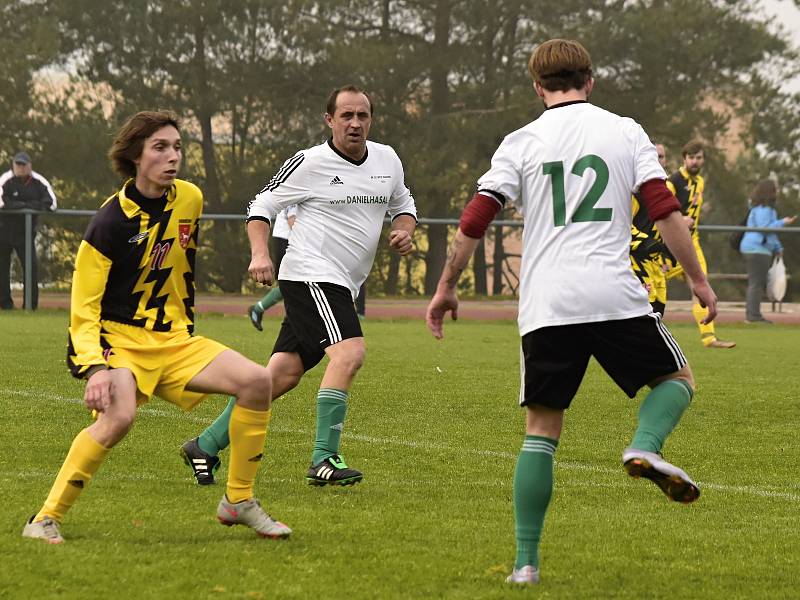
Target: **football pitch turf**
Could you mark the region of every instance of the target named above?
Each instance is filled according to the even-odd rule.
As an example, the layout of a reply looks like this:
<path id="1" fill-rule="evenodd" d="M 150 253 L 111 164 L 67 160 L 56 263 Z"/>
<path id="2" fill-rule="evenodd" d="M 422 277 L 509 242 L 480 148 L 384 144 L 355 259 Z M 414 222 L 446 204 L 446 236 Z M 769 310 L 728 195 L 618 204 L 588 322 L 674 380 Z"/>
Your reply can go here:
<path id="1" fill-rule="evenodd" d="M 555 487 L 542 541 L 541 585 L 518 590 L 503 583 L 514 561 L 512 474 L 523 436 L 524 411 L 518 407 L 519 353 L 516 325 L 509 322 L 447 322 L 445 341 L 433 341 L 421 321 L 366 321 L 367 360 L 353 387 L 341 448 L 350 465 L 365 472 L 363 483 L 347 488 L 309 487 L 304 480 L 314 436 L 314 398 L 323 367 L 312 370 L 298 388 L 276 402 L 256 491 L 268 511 L 295 530 L 288 542 L 259 539 L 250 529 L 222 527 L 213 516 L 225 486 L 197 487 L 177 451 L 182 442 L 197 435 L 222 410 L 226 399 L 216 395 L 188 414 L 156 398 L 141 408 L 134 429 L 113 451 L 66 518 L 62 530 L 67 542 L 58 547 L 20 537 L 24 521 L 40 507 L 75 434 L 90 421 L 81 401 L 83 385 L 71 378 L 65 366 L 67 312 L 46 310 L 35 314 L 0 313 L 0 503 L 3 515 L 0 538 L 0 598 L 464 598 L 797 598 L 800 566 L 800 508 L 797 365 L 798 326 L 723 326 L 724 336 L 739 342 L 734 350 L 704 350 L 692 325 L 670 326 L 692 365 L 699 387 L 694 401 L 665 448 L 666 458 L 687 470 L 703 489 L 700 499 L 689 507 L 668 502 L 652 483 L 628 478 L 620 466 L 621 453 L 633 434 L 638 406 L 615 387 L 594 362 L 565 420 L 565 430 L 556 454 Z M 264 334 L 256 332 L 244 317 L 201 315 L 196 331 L 225 343 L 261 363 L 269 353 L 279 322 L 266 318 Z M 226 479 L 227 455 L 217 479 Z"/>

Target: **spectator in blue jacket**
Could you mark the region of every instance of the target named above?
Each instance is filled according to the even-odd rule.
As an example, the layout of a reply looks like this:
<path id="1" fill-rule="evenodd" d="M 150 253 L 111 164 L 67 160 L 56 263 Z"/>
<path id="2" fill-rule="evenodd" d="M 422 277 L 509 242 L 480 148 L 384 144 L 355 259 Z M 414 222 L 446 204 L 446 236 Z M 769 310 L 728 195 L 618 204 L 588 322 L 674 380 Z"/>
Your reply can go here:
<path id="1" fill-rule="evenodd" d="M 748 285 L 746 299 L 746 323 L 756 322 L 771 323 L 761 315 L 760 307 L 761 299 L 767 283 L 767 275 L 774 257 L 782 255 L 783 248 L 776 234 L 747 231 L 742 238 L 739 249 L 745 258 L 748 277 Z M 747 221 L 747 227 L 775 228 L 791 225 L 797 217 L 778 218 L 777 212 L 774 206 L 777 198 L 777 184 L 772 179 L 764 179 L 757 183 L 751 193 L 751 208 Z"/>

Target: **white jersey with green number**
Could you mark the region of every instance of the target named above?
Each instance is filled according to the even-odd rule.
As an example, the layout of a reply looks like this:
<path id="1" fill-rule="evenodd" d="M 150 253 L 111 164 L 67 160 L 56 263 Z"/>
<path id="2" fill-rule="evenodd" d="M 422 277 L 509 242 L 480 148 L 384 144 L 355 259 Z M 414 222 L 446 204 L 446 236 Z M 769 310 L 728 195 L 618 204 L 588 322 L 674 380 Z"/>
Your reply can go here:
<path id="1" fill-rule="evenodd" d="M 631 270 L 629 255 L 631 216 L 631 194 L 649 179 L 666 179 L 666 174 L 658 162 L 655 147 L 638 123 L 585 102 L 572 102 L 551 107 L 536 120 L 505 137 L 493 157 L 490 170 L 478 180 L 478 190 L 495 196 L 501 202 L 510 201 L 522 213 L 524 224 L 518 321 L 521 335 L 548 326 L 622 319 L 645 315 L 651 312 L 647 293 Z"/>

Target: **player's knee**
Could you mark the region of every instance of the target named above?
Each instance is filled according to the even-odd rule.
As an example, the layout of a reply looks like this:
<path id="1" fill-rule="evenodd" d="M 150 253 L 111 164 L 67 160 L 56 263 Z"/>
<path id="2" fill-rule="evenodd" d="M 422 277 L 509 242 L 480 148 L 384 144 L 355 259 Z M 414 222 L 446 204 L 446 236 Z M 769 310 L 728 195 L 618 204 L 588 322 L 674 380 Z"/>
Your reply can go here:
<path id="1" fill-rule="evenodd" d="M 687 363 L 683 368 L 675 372 L 668 376 L 661 378 L 650 384 L 651 388 L 661 383 L 668 381 L 676 381 L 680 380 L 688 386 L 692 395 L 695 393 L 695 381 L 691 369 Z"/>
<path id="2" fill-rule="evenodd" d="M 331 361 L 335 368 L 341 372 L 354 376 L 364 363 L 365 355 L 365 349 L 362 345 L 361 347 L 356 346 L 349 349 L 345 352 L 338 353 Z"/>
<path id="3" fill-rule="evenodd" d="M 681 379 L 688 384 L 693 394 L 695 390 L 695 382 L 692 371 L 688 363 L 674 375 L 676 379 Z"/>
<path id="4" fill-rule="evenodd" d="M 695 381 L 690 371 L 688 374 L 679 376 L 676 379 L 682 380 L 690 389 L 692 396 L 695 391 Z"/>
<path id="5" fill-rule="evenodd" d="M 542 436 L 557 440 L 560 438 L 563 425 L 563 418 L 564 410 L 547 407 L 533 404 L 526 405 L 526 434 Z"/>
<path id="6" fill-rule="evenodd" d="M 113 444 L 125 437 L 132 428 L 135 420 L 135 411 L 107 411 L 106 413 L 102 413 L 98 419 L 106 431 L 107 439 Z"/>
<path id="7" fill-rule="evenodd" d="M 278 393 L 282 394 L 295 388 L 299 383 L 304 373 L 302 369 L 301 370 L 281 374 L 276 377 L 273 377 L 272 381 L 273 385 L 272 389 L 273 393 L 273 397 L 277 397 Z"/>
<path id="8" fill-rule="evenodd" d="M 250 406 L 260 410 L 265 410 L 269 407 L 272 395 L 272 380 L 269 371 L 264 367 L 256 367 L 249 370 L 246 375 L 240 383 L 240 393 L 236 395 L 240 398 L 247 397 Z"/>
<path id="9" fill-rule="evenodd" d="M 119 435 L 124 436 L 132 429 L 135 419 L 134 414 L 124 414 L 119 420 L 117 424 Z"/>

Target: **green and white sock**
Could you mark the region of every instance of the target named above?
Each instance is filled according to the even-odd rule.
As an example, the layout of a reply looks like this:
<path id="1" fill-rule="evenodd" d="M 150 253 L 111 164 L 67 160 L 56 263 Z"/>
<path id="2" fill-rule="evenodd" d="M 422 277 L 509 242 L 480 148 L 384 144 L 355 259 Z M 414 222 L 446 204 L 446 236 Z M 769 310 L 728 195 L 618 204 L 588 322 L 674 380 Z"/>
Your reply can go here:
<path id="1" fill-rule="evenodd" d="M 210 455 L 214 456 L 218 455 L 220 451 L 228 447 L 230 443 L 229 436 L 229 424 L 232 410 L 236 403 L 236 398 L 231 396 L 225 409 L 209 427 L 201 433 L 198 439 L 198 444 L 203 451 Z"/>
<path id="2" fill-rule="evenodd" d="M 638 426 L 630 447 L 656 453 L 660 452 L 667 437 L 678 423 L 683 413 L 690 403 L 693 395 L 692 389 L 687 382 L 681 379 L 673 379 L 661 383 L 654 387 L 645 398 L 640 407 Z"/>
<path id="3" fill-rule="evenodd" d="M 552 495 L 553 483 L 553 462 L 558 440 L 540 436 L 526 435 L 516 466 L 513 485 L 517 550 L 515 568 L 531 565 L 538 568 L 539 564 L 538 549 L 545 516 Z"/>
<path id="4" fill-rule="evenodd" d="M 276 285 L 256 303 L 254 306 L 257 311 L 262 313 L 282 300 L 283 298 L 280 288 Z"/>
<path id="5" fill-rule="evenodd" d="M 312 464 L 315 465 L 333 455 L 338 454 L 342 429 L 346 414 L 348 395 L 347 391 L 330 388 L 320 388 L 317 395 L 317 409 L 316 436 L 312 458 Z"/>

